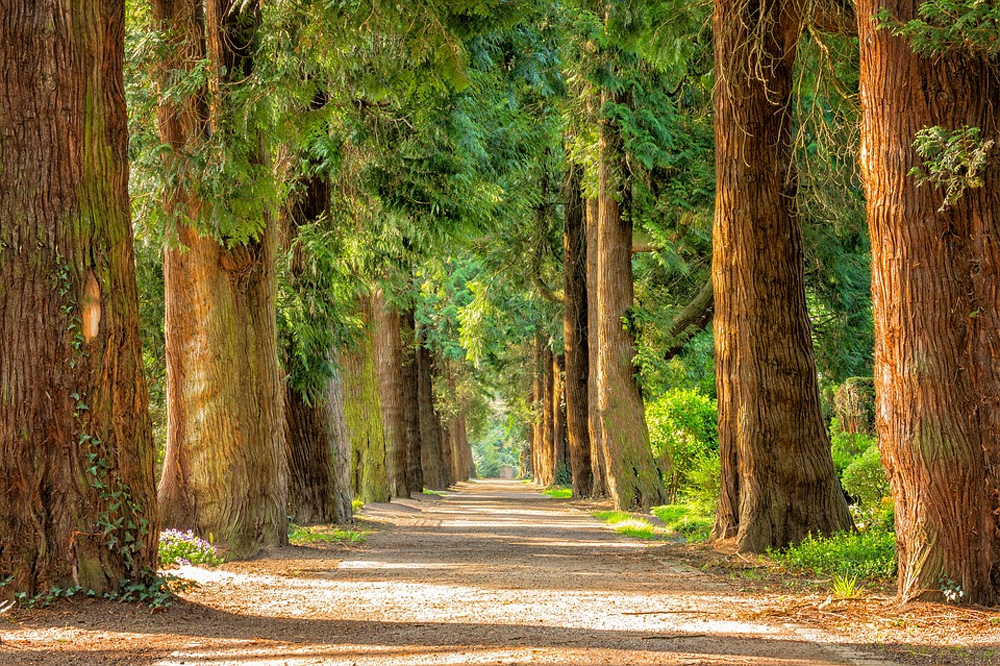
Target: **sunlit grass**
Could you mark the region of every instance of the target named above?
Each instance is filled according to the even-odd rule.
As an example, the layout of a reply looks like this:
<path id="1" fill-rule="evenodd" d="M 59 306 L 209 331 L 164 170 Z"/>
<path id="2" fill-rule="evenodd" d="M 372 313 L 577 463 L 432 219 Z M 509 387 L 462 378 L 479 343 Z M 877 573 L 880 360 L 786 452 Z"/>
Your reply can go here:
<path id="1" fill-rule="evenodd" d="M 542 491 L 544 494 L 557 499 L 567 499 L 572 497 L 572 488 L 561 486 L 553 486 Z"/>
<path id="2" fill-rule="evenodd" d="M 615 511 L 608 511 L 604 512 L 594 512 L 592 515 L 599 520 L 608 524 L 617 532 L 626 536 L 646 540 L 660 540 L 664 537 L 662 530 L 654 526 L 645 519 L 637 517 L 625 512 Z"/>
<path id="3" fill-rule="evenodd" d="M 305 527 L 291 524 L 289 535 L 289 542 L 293 545 L 301 546 L 319 543 L 363 543 L 367 538 L 367 533 L 360 530 L 343 529 L 330 525 L 322 525 Z"/>

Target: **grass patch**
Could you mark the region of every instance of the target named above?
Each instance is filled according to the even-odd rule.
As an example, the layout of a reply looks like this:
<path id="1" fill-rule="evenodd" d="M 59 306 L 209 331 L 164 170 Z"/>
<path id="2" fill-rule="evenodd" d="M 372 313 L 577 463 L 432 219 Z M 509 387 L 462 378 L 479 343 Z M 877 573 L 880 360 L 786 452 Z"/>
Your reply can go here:
<path id="1" fill-rule="evenodd" d="M 291 524 L 289 535 L 289 542 L 293 545 L 300 546 L 321 543 L 333 544 L 344 543 L 363 543 L 367 538 L 367 533 L 360 530 L 343 529 L 330 525 L 322 525 L 305 527 Z"/>
<path id="2" fill-rule="evenodd" d="M 655 527 L 645 519 L 633 516 L 629 513 L 616 511 L 609 511 L 605 512 L 594 512 L 592 515 L 599 520 L 608 524 L 618 533 L 631 537 L 646 540 L 661 540 L 663 536 L 662 531 Z"/>
<path id="3" fill-rule="evenodd" d="M 713 525 L 713 518 L 694 504 L 688 503 L 686 504 L 675 504 L 653 507 L 650 512 L 662 521 L 668 531 L 681 534 L 689 541 L 706 541 L 710 536 Z"/>
<path id="4" fill-rule="evenodd" d="M 788 567 L 809 571 L 826 576 L 853 577 L 857 579 L 884 580 L 893 578 L 896 574 L 896 540 L 894 532 L 872 529 L 865 532 L 841 532 L 829 537 L 818 537 L 809 536 L 797 545 L 781 551 L 769 551 L 769 555 L 778 562 Z"/>
<path id="5" fill-rule="evenodd" d="M 542 491 L 544 494 L 557 499 L 568 499 L 572 497 L 572 489 L 568 487 L 558 486 L 553 486 Z"/>
<path id="6" fill-rule="evenodd" d="M 431 489 L 424 488 L 421 492 L 425 495 L 445 497 L 449 496 L 448 493 Z"/>

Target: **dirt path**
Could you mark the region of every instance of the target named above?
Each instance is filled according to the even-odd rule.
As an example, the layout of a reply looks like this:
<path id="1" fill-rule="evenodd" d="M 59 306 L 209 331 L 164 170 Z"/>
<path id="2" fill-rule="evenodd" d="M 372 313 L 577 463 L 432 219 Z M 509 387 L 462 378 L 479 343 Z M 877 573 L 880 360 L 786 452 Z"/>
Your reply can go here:
<path id="1" fill-rule="evenodd" d="M 155 615 L 139 608 L 86 601 L 44 611 L 20 612 L 0 623 L 0 664 L 102 664 L 296 666 L 319 664 L 369 666 L 414 666 L 426 664 L 546 664 L 572 666 L 619 664 L 821 666 L 869 663 L 822 644 L 823 636 L 807 637 L 780 624 L 747 623 L 731 619 L 749 603 L 728 586 L 687 567 L 660 559 L 657 546 L 623 538 L 569 505 L 540 494 L 521 482 L 481 481 L 462 485 L 447 497 L 415 499 L 367 507 L 366 514 L 385 524 L 361 549 L 345 550 L 288 547 L 252 562 L 234 563 L 212 570 L 184 570 L 184 576 L 198 576 L 200 587 L 184 595 L 187 601 Z"/>

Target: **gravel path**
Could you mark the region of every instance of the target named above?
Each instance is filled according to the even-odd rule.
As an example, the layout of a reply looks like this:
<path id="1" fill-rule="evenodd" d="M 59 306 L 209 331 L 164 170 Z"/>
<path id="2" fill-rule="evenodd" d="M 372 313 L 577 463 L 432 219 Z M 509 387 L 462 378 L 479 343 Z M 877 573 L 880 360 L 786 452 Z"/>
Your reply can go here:
<path id="1" fill-rule="evenodd" d="M 445 497 L 425 497 L 366 507 L 365 515 L 384 524 L 363 547 L 353 549 L 285 548 L 249 562 L 233 563 L 213 570 L 185 569 L 182 575 L 199 579 L 200 587 L 184 594 L 186 601 L 163 613 L 92 601 L 14 615 L 15 626 L 0 623 L 0 665 L 62 664 L 301 666 L 318 664 L 368 666 L 540 664 L 584 666 L 608 664 L 822 666 L 870 663 L 783 626 L 731 620 L 750 602 L 723 583 L 658 556 L 659 546 L 621 537 L 565 501 L 553 500 L 521 482 L 491 480 L 463 484 Z"/>

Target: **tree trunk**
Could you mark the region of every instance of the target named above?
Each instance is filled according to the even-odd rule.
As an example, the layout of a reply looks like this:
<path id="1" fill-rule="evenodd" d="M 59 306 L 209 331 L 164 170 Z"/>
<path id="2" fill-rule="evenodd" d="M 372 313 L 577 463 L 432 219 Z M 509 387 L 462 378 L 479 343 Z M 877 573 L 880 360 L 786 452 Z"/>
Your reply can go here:
<path id="1" fill-rule="evenodd" d="M 119 591 L 123 583 L 150 583 L 157 567 L 158 528 L 153 478 L 154 452 L 139 338 L 139 316 L 128 193 L 127 120 L 123 83 L 124 11 L 122 2 L 36 2 L 32 0 L 1 0 L 0 11 L 0 137 L 0 388 L 0 580 L 10 576 L 0 596 L 78 586 L 101 593 Z"/>
<path id="2" fill-rule="evenodd" d="M 627 172 L 621 137 L 609 118 L 602 118 L 600 125 L 600 159 L 596 273 L 599 345 L 597 371 L 598 410 L 600 419 L 601 445 L 609 494 L 619 510 L 646 509 L 651 506 L 665 503 L 667 499 L 663 484 L 665 472 L 652 455 L 641 393 L 635 375 L 635 345 L 632 333 L 624 321 L 633 305 L 634 291 L 631 259 L 632 231 L 630 186 L 619 179 Z"/>
<path id="3" fill-rule="evenodd" d="M 714 24 L 716 66 L 719 77 L 715 95 L 717 186 L 712 265 L 715 305 L 714 323 L 719 413 L 719 443 L 722 460 L 722 490 L 714 534 L 718 538 L 735 537 L 739 551 L 756 552 L 797 542 L 809 534 L 827 533 L 851 528 L 851 520 L 833 466 L 828 435 L 822 418 L 805 293 L 801 231 L 795 203 L 796 183 L 792 168 L 790 98 L 795 47 L 802 28 L 787 2 L 755 0 L 749 4 L 729 0 L 716 0 Z"/>
<path id="4" fill-rule="evenodd" d="M 418 383 L 419 414 L 421 437 L 421 462 L 425 486 L 434 489 L 443 489 L 448 487 L 447 475 L 444 468 L 440 422 L 434 409 L 434 398 L 430 351 L 419 342 L 419 332 L 416 352 Z"/>
<path id="5" fill-rule="evenodd" d="M 414 311 L 410 309 L 401 315 L 401 332 L 403 347 L 403 398 L 404 420 L 406 425 L 407 457 L 407 484 L 411 494 L 420 494 L 424 486 L 422 466 L 419 396 L 419 386 L 417 370 L 417 343 Z"/>
<path id="6" fill-rule="evenodd" d="M 390 492 L 386 469 L 386 444 L 384 434 L 378 376 L 375 357 L 375 340 L 376 332 L 373 317 L 372 296 L 360 298 L 360 308 L 365 331 L 356 348 L 342 353 L 344 380 L 345 406 L 345 418 L 351 443 L 353 487 L 356 495 L 366 503 L 388 502 L 390 497 Z"/>
<path id="7" fill-rule="evenodd" d="M 588 496 L 592 491 L 593 478 L 588 419 L 588 379 L 589 361 L 588 357 L 587 260 L 584 201 L 582 197 L 582 168 L 570 163 L 565 190 L 564 281 L 565 392 L 567 436 L 573 482 L 573 496 L 578 498 Z"/>
<path id="8" fill-rule="evenodd" d="M 542 423 L 540 457 L 540 466 L 538 480 L 545 487 L 551 486 L 554 482 L 555 476 L 555 424 L 554 397 L 553 354 L 548 344 L 544 344 L 541 351 Z"/>
<path id="9" fill-rule="evenodd" d="M 553 355 L 553 393 L 552 397 L 553 407 L 553 483 L 558 483 L 560 472 L 564 469 L 568 470 L 570 465 L 568 445 L 566 435 L 566 414 L 564 398 L 565 390 L 563 374 L 565 361 L 563 355 Z"/>
<path id="10" fill-rule="evenodd" d="M 391 309 L 382 291 L 377 291 L 374 298 L 376 325 L 375 345 L 386 447 L 386 472 L 391 497 L 409 497 L 409 490 L 407 480 L 407 459 L 408 449 L 403 370 L 403 344 L 401 330 L 402 324 L 400 314 Z"/>
<path id="11" fill-rule="evenodd" d="M 602 446 L 601 422 L 599 410 L 597 370 L 599 345 L 597 285 L 597 238 L 599 210 L 598 198 L 587 198 L 586 203 L 586 262 L 587 270 L 586 279 L 587 301 L 587 347 L 588 369 L 587 377 L 588 431 L 590 446 L 592 485 L 591 495 L 597 497 L 607 496 L 605 461 Z"/>
<path id="12" fill-rule="evenodd" d="M 215 537 L 234 558 L 249 557 L 265 546 L 287 543 L 287 462 L 285 457 L 282 390 L 276 340 L 275 225 L 267 221 L 255 241 L 227 246 L 184 223 L 177 226 L 179 246 L 168 246 L 164 252 L 168 435 L 159 495 L 164 525 Z M 161 103 L 159 116 L 161 139 L 173 149 L 174 166 L 184 166 L 181 156 L 211 133 L 218 108 L 224 104 L 218 89 L 250 74 L 259 10 L 254 2 L 236 8 L 226 0 L 209 1 L 203 14 L 197 3 L 154 1 L 154 13 L 163 26 L 177 36 L 177 52 L 171 56 L 168 66 L 189 70 L 205 57 L 213 62 L 209 111 L 206 115 L 202 95 L 194 95 L 181 107 Z M 166 210 L 196 219 L 206 219 L 205 207 L 212 205 L 179 188 L 169 193 Z"/>
<path id="13" fill-rule="evenodd" d="M 1000 142 L 997 109 L 1000 104 L 1000 82 L 995 59 L 954 51 L 929 58 L 917 57 L 907 42 L 875 27 L 874 14 L 884 6 L 902 23 L 916 18 L 917 2 L 897 0 L 879 3 L 863 0 L 856 5 L 861 46 L 862 171 L 867 197 L 872 253 L 875 354 L 876 427 L 895 502 L 900 598 L 941 600 L 943 589 L 961 587 L 966 602 L 988 605 L 1000 602 L 1000 376 L 997 361 L 1000 356 L 1000 251 L 997 244 L 1000 219 L 1000 151 L 994 146 L 983 174 L 983 187 L 967 190 L 955 204 L 939 213 L 945 192 L 930 185 L 919 187 L 907 172 L 922 165 L 912 146 L 917 130 L 936 125 L 950 132 L 966 125 L 982 129 L 980 139 Z"/>
<path id="14" fill-rule="evenodd" d="M 328 380 L 326 394 L 320 399 L 308 404 L 299 393 L 288 387 L 285 394 L 286 437 L 289 465 L 289 514 L 297 524 L 334 523 L 351 522 L 353 491 L 350 474 L 351 460 L 350 444 L 345 420 L 342 373 L 338 370 L 337 374 Z"/>

